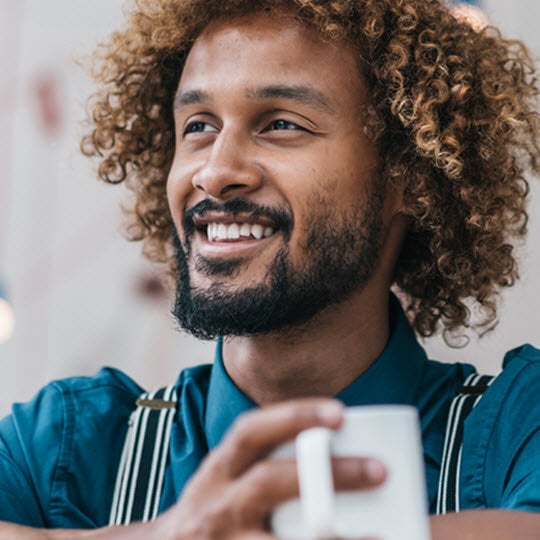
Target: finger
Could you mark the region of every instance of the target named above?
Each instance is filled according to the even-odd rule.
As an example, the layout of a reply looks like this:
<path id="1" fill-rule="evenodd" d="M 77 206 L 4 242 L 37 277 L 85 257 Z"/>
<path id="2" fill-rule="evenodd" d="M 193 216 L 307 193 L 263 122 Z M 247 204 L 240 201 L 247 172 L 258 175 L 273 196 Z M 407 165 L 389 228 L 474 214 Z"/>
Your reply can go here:
<path id="1" fill-rule="evenodd" d="M 259 462 L 255 465 L 241 478 L 236 482 L 231 498 L 236 501 L 236 508 L 239 516 L 250 516 L 249 525 L 260 525 L 274 508 L 285 501 L 299 496 L 299 487 L 296 462 L 292 460 L 267 459 Z M 382 484 L 386 477 L 386 470 L 383 464 L 371 458 L 346 457 L 346 458 L 332 458 L 332 470 L 335 489 L 339 491 L 347 491 L 365 489 L 372 489 Z"/>
<path id="2" fill-rule="evenodd" d="M 226 436 L 224 441 L 214 454 L 214 458 L 220 470 L 227 469 L 231 478 L 236 477 L 279 445 L 293 439 L 303 430 L 317 426 L 337 429 L 343 421 L 343 405 L 335 400 L 316 398 L 310 398 L 286 402 L 270 406 L 245 414 L 238 418 Z"/>
<path id="3" fill-rule="evenodd" d="M 373 458 L 365 457 L 341 457 L 332 459 L 332 469 L 335 489 L 338 491 L 346 491 L 362 489 L 366 490 L 375 488 L 383 484 L 387 477 L 387 470 L 383 463 Z"/>

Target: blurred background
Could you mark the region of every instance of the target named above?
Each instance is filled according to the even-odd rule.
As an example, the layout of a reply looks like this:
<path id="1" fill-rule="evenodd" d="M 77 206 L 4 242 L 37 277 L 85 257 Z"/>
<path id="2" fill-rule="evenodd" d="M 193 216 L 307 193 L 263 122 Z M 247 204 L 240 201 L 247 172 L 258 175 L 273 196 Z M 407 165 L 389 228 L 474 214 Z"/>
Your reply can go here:
<path id="1" fill-rule="evenodd" d="M 96 180 L 93 165 L 79 154 L 79 142 L 86 98 L 92 90 L 91 82 L 76 61 L 90 54 L 94 46 L 123 21 L 122 10 L 127 0 L 0 0 L 0 416 L 8 412 L 10 403 L 29 399 L 38 388 L 53 378 L 94 373 L 102 365 L 115 366 L 127 372 L 146 388 L 172 383 L 183 366 L 212 361 L 214 344 L 199 342 L 177 331 L 169 311 L 169 299 L 159 286 L 151 266 L 142 259 L 139 245 L 127 242 L 121 237 L 119 205 L 124 195 L 124 188 L 104 185 Z M 465 349 L 450 350 L 439 337 L 425 342 L 431 357 L 442 360 L 471 362 L 487 373 L 499 370 L 503 352 L 525 342 L 540 343 L 538 304 L 540 297 L 540 220 L 535 209 L 540 208 L 539 179 L 532 179 L 530 236 L 521 253 L 522 280 L 502 298 L 501 321 L 496 330 L 479 340 L 473 338 Z M 479 4 L 486 16 L 508 36 L 523 39 L 537 58 L 540 53 L 540 3 L 536 0 L 485 0 L 466 4 Z"/>

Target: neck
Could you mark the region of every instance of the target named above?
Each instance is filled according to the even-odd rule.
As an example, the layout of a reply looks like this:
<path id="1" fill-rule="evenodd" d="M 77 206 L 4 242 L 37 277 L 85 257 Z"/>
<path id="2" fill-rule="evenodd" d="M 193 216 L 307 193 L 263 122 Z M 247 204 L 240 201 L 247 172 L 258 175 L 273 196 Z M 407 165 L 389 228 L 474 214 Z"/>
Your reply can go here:
<path id="1" fill-rule="evenodd" d="M 389 337 L 389 320 L 387 291 L 380 297 L 366 290 L 345 302 L 327 308 L 305 326 L 276 333 L 254 336 L 225 338 L 223 346 L 223 360 L 228 373 L 240 389 L 259 405 L 301 397 L 316 396 L 334 396 L 347 386 L 370 366 L 385 348 Z"/>

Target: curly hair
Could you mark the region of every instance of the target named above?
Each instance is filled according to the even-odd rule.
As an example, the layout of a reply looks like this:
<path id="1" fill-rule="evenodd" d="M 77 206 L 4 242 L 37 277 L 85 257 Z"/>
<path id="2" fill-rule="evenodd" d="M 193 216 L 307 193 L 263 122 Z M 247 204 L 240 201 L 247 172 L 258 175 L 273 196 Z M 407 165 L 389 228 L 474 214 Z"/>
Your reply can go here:
<path id="1" fill-rule="evenodd" d="M 185 58 L 199 33 L 216 18 L 232 18 L 258 11 L 285 11 L 316 30 L 325 41 L 345 40 L 356 47 L 370 95 L 363 126 L 378 147 L 385 180 L 403 189 L 410 225 L 395 271 L 395 283 L 416 332 L 425 338 L 442 328 L 452 332 L 469 325 L 482 331 L 496 325 L 497 297 L 502 287 L 511 286 L 519 275 L 513 246 L 525 235 L 527 222 L 526 203 L 529 187 L 525 177 L 526 171 L 540 172 L 540 120 L 535 108 L 538 91 L 532 61 L 522 42 L 506 40 L 491 26 L 478 31 L 452 14 L 439 0 L 137 0 L 124 30 L 114 33 L 108 43 L 100 46 L 94 55 L 93 74 L 101 86 L 90 102 L 91 129 L 81 142 L 82 153 L 99 158 L 99 178 L 112 184 L 125 182 L 133 196 L 124 211 L 128 238 L 143 241 L 143 251 L 150 260 L 164 263 L 170 277 L 177 278 L 171 247 L 173 224 L 167 204 L 166 181 L 175 148 L 172 104 Z"/>

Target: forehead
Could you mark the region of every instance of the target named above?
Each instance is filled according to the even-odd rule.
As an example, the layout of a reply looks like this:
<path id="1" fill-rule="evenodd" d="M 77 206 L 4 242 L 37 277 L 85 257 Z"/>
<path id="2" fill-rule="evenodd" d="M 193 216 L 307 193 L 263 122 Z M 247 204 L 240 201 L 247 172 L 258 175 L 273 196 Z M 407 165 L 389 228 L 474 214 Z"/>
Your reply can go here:
<path id="1" fill-rule="evenodd" d="M 359 56 L 353 46 L 343 40 L 332 42 L 325 41 L 316 30 L 302 25 L 293 16 L 286 13 L 271 14 L 257 13 L 248 16 L 231 19 L 214 21 L 199 35 L 188 55 L 179 84 L 181 90 L 215 84 L 223 87 L 233 83 L 238 84 L 242 83 L 256 87 L 267 84 L 296 82 L 325 87 L 327 91 L 339 89 L 343 92 L 359 92 L 360 78 Z"/>

